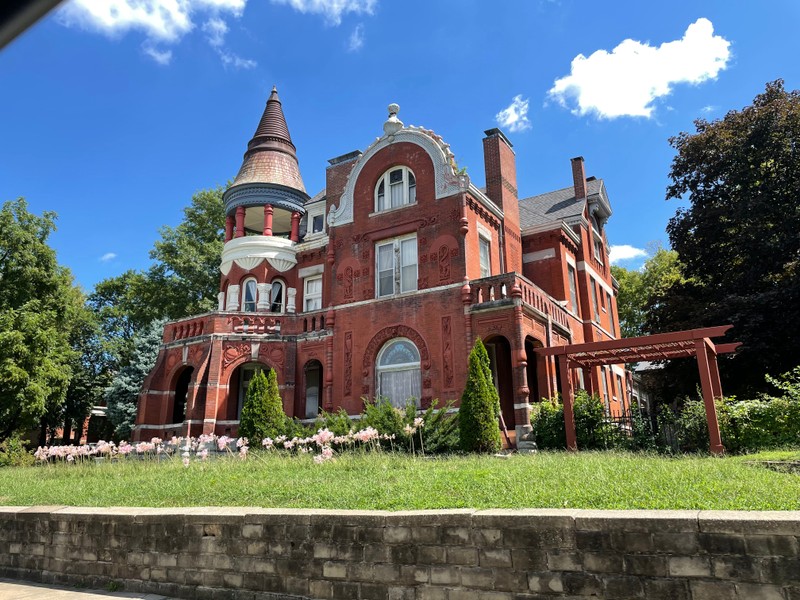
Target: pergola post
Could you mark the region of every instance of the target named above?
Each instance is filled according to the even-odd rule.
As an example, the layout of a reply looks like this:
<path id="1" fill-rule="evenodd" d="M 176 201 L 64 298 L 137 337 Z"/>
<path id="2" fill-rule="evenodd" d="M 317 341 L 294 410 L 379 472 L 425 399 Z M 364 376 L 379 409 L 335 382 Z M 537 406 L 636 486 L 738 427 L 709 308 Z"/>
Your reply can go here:
<path id="1" fill-rule="evenodd" d="M 576 435 L 574 415 L 574 393 L 569 368 L 568 359 L 566 354 L 561 354 L 556 358 L 559 362 L 562 392 L 567 449 L 573 451 L 578 451 Z"/>
<path id="2" fill-rule="evenodd" d="M 719 391 L 721 396 L 721 385 L 717 368 L 715 353 L 710 349 L 711 341 L 707 338 L 696 340 L 696 353 L 703 397 L 705 407 L 710 440 L 710 451 L 714 454 L 722 454 L 724 450 L 721 439 L 715 403 L 715 391 Z M 713 368 L 709 356 L 713 354 Z"/>

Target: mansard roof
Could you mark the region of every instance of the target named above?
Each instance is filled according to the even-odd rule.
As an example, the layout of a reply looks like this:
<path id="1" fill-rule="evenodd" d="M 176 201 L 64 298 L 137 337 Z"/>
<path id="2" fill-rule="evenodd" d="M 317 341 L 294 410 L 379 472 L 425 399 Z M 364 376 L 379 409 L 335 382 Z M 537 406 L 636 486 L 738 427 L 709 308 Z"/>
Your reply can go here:
<path id="1" fill-rule="evenodd" d="M 542 226 L 551 223 L 555 226 L 557 222 L 575 219 L 582 215 L 586 204 L 586 199 L 576 199 L 573 185 L 568 187 L 519 200 L 520 220 L 520 226 L 523 231 L 529 228 Z M 587 183 L 587 195 L 590 199 L 603 194 L 604 183 L 602 179 L 596 179 L 588 178 Z"/>
<path id="2" fill-rule="evenodd" d="M 277 90 L 273 87 L 261 119 L 244 155 L 244 161 L 231 187 L 246 184 L 275 184 L 298 190 L 305 193 L 305 187 L 300 173 L 296 150 L 291 138 Z"/>

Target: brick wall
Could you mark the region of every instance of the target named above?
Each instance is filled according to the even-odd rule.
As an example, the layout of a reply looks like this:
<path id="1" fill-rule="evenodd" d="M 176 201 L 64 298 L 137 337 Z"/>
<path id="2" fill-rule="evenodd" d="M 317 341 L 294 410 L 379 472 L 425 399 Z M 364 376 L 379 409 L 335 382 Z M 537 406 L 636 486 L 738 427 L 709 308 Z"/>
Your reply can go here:
<path id="1" fill-rule="evenodd" d="M 509 600 L 646 598 L 651 600 L 800 599 L 799 512 L 752 513 L 691 511 L 467 510 L 414 512 L 278 510 L 240 508 L 122 509 L 42 507 L 24 508 L 0 507 L 0 576 L 81 585 L 123 584 L 126 589 L 201 600 L 275 598 L 430 600 Z"/>

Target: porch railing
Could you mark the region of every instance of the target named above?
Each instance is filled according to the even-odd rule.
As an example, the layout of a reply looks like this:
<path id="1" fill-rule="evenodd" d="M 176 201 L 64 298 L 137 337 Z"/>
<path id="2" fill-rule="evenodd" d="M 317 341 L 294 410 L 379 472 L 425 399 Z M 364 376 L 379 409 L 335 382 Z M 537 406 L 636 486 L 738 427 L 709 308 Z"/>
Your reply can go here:
<path id="1" fill-rule="evenodd" d="M 512 297 L 512 291 L 515 284 L 520 288 L 522 302 L 544 314 L 550 316 L 554 322 L 568 329 L 570 316 L 568 312 L 552 297 L 525 277 L 514 272 L 470 281 L 471 301 L 473 305 L 500 300 Z"/>

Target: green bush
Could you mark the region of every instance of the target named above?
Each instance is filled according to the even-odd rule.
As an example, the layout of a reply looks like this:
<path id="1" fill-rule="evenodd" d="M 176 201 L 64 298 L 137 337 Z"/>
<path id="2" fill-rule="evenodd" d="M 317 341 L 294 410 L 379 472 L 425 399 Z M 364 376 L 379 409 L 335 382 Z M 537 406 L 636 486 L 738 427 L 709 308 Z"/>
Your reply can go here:
<path id="1" fill-rule="evenodd" d="M 450 412 L 454 404 L 453 400 L 447 402 L 442 406 L 438 408 L 439 400 L 434 400 L 429 408 L 420 415 L 424 422 L 421 432 L 425 452 L 429 454 L 447 454 L 457 452 L 460 447 L 459 422 L 455 413 Z"/>
<path id="2" fill-rule="evenodd" d="M 273 439 L 278 436 L 284 434 L 287 423 L 287 418 L 283 410 L 283 406 L 274 369 L 270 370 L 268 376 L 262 371 L 258 371 L 253 377 L 248 387 L 245 401 L 242 410 L 239 428 L 239 436 L 248 438 L 253 446 L 260 444 L 261 440 L 268 437 Z"/>
<path id="3" fill-rule="evenodd" d="M 563 450 L 566 446 L 566 438 L 563 408 L 557 396 L 532 405 L 531 424 L 537 447 L 541 449 L 554 449 Z"/>
<path id="4" fill-rule="evenodd" d="M 0 467 L 7 467 L 30 466 L 34 464 L 35 459 L 32 453 L 26 449 L 24 442 L 18 436 L 14 436 L 7 439 L 0 443 Z"/>
<path id="5" fill-rule="evenodd" d="M 591 396 L 584 390 L 579 390 L 576 394 L 573 407 L 578 450 L 606 449 L 624 447 L 627 441 L 625 436 L 613 425 L 606 421 L 603 403 L 598 396 Z M 566 447 L 566 437 L 563 406 L 558 396 L 534 405 L 532 411 L 531 422 L 537 446 L 542 449 L 556 449 L 561 450 Z"/>
<path id="6" fill-rule="evenodd" d="M 501 439 L 499 425 L 500 406 L 498 393 L 493 384 L 488 354 L 481 340 L 477 339 L 469 357 L 468 375 L 459 410 L 460 447 L 466 452 L 497 452 L 501 447 Z"/>
<path id="7" fill-rule="evenodd" d="M 364 398 L 364 411 L 356 429 L 364 429 L 371 426 L 383 435 L 396 436 L 392 442 L 384 440 L 380 443 L 384 447 L 393 447 L 410 448 L 410 441 L 404 433 L 404 427 L 412 423 L 416 415 L 416 407 L 414 401 L 409 401 L 404 410 L 393 406 L 387 398 L 379 397 L 372 401 Z"/>
<path id="8" fill-rule="evenodd" d="M 345 436 L 349 431 L 354 430 L 354 423 L 344 408 L 340 407 L 337 411 L 330 413 L 322 410 L 315 422 L 314 430 L 327 429 L 337 436 Z"/>

